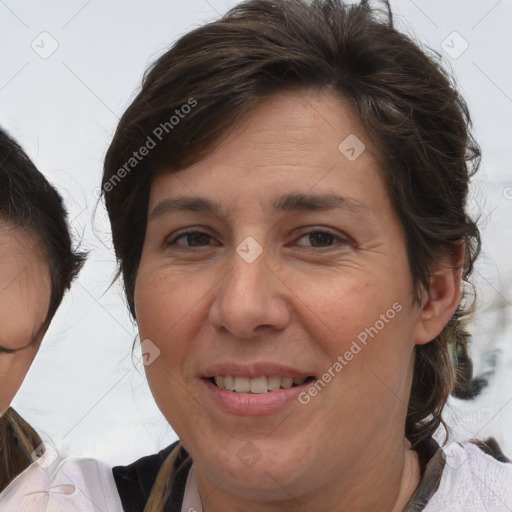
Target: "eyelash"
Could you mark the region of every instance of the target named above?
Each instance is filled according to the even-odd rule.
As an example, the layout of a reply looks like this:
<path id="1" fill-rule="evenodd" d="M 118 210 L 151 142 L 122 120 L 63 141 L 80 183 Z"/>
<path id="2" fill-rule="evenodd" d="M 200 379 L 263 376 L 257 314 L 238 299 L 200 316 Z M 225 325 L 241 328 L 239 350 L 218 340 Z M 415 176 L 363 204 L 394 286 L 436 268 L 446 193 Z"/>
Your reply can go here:
<path id="1" fill-rule="evenodd" d="M 12 354 L 18 352 L 27 348 L 31 346 L 32 344 L 32 342 L 29 343 L 21 347 L 13 348 L 7 348 L 1 345 L 0 346 L 0 355 L 1 353 Z"/>
<path id="2" fill-rule="evenodd" d="M 6 348 L 2 346 L 0 346 L 0 353 L 1 353 L 11 354 L 16 352 L 20 349 L 12 349 Z"/>
<path id="3" fill-rule="evenodd" d="M 300 236 L 298 240 L 306 236 L 314 235 L 319 234 L 325 234 L 333 237 L 333 240 L 345 245 L 349 243 L 348 240 L 327 230 L 314 229 L 304 233 Z M 189 230 L 178 234 L 171 240 L 166 243 L 166 247 L 177 245 L 177 241 L 181 238 L 196 234 L 205 235 L 211 239 L 215 238 L 213 236 L 203 231 L 197 230 Z M 331 246 L 316 248 L 313 246 L 309 246 L 310 249 L 314 249 L 327 250 L 331 249 L 335 246 L 331 245 Z M 194 247 L 186 246 L 180 246 L 186 249 L 194 249 Z M 200 249 L 209 246 L 209 244 L 206 246 L 195 246 Z"/>

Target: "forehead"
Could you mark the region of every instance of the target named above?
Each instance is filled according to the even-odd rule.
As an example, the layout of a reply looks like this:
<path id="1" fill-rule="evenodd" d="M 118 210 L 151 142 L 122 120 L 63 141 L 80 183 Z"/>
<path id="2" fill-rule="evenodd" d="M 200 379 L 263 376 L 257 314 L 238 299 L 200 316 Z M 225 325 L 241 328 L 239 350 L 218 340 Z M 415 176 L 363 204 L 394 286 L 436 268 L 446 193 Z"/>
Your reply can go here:
<path id="1" fill-rule="evenodd" d="M 0 332 L 0 346 L 6 349 L 14 350 L 26 346 L 39 336 L 40 331 L 44 324 L 50 304 L 51 294 L 51 285 L 50 270 L 42 240 L 36 235 L 3 222 L 0 226 L 0 324 L 2 328 Z"/>
<path id="2" fill-rule="evenodd" d="M 18 258 L 22 259 L 26 262 L 38 262 L 45 261 L 47 258 L 43 242 L 39 236 L 32 232 L 4 220 L 0 220 L 0 263 L 4 263 L 11 262 Z"/>
<path id="3" fill-rule="evenodd" d="M 278 211 L 285 193 L 302 194 L 312 192 L 323 196 L 334 195 L 346 197 L 345 206 L 353 206 L 364 203 L 363 199 L 369 200 L 379 206 L 387 195 L 382 171 L 371 142 L 361 123 L 352 110 L 350 102 L 325 91 L 306 91 L 299 93 L 279 93 L 266 98 L 257 103 L 205 158 L 180 171 L 172 173 L 163 168 L 153 180 L 149 205 L 151 213 L 160 202 L 170 196 L 199 196 L 213 195 L 222 202 L 231 202 L 235 211 L 240 204 L 248 205 L 257 198 L 260 207 L 268 213 Z M 197 201 L 194 208 L 208 208 L 218 214 L 221 206 L 212 200 L 207 206 Z M 167 206 L 159 205 L 156 212 L 173 209 L 176 205 L 168 202 Z"/>

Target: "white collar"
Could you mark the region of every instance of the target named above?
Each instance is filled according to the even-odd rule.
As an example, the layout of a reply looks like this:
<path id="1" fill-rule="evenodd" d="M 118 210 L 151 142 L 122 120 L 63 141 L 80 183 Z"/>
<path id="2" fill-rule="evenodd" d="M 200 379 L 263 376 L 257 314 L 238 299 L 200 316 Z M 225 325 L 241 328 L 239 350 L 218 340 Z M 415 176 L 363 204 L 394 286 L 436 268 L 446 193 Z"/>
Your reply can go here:
<path id="1" fill-rule="evenodd" d="M 10 483 L 0 495 L 0 511 L 5 512 L 40 511 L 53 512 L 75 510 L 82 512 L 96 512 L 100 510 L 108 512 L 122 512 L 123 508 L 110 467 L 101 462 L 85 458 L 60 458 L 55 450 L 50 445 L 45 443 L 45 453 L 40 457 Z"/>
<path id="2" fill-rule="evenodd" d="M 185 489 L 182 505 L 181 512 L 203 512 L 202 504 L 198 488 L 194 465 L 192 464 L 188 474 Z"/>

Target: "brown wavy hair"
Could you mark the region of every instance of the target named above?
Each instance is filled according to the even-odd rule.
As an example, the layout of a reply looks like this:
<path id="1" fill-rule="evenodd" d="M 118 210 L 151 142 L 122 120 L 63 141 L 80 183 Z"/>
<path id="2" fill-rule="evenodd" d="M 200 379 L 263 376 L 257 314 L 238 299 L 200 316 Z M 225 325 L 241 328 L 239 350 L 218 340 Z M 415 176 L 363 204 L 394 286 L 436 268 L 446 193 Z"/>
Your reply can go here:
<path id="1" fill-rule="evenodd" d="M 33 461 L 32 453 L 42 445 L 42 440 L 34 429 L 13 409 L 9 408 L 0 418 L 0 492 L 2 492 L 16 476 L 23 472 Z"/>
<path id="2" fill-rule="evenodd" d="M 134 287 L 145 235 L 150 184 L 155 173 L 164 167 L 177 171 L 205 157 L 216 144 L 257 101 L 271 94 L 289 90 L 323 90 L 349 100 L 376 148 L 392 202 L 403 227 L 410 269 L 415 286 L 413 299 L 418 302 L 421 288 L 429 290 L 431 263 L 458 254 L 464 244 L 463 293 L 480 249 L 479 229 L 466 211 L 469 180 L 480 164 L 480 150 L 471 133 L 471 120 L 467 105 L 459 93 L 453 78 L 443 67 L 439 54 L 423 47 L 395 29 L 388 2 L 384 11 L 372 8 L 365 0 L 357 5 L 346 5 L 340 0 L 249 0 L 238 5 L 217 21 L 206 24 L 182 36 L 145 74 L 141 90 L 122 117 L 105 159 L 102 187 L 111 224 L 114 245 L 124 283 L 129 308 L 134 316 Z M 454 315 L 440 335 L 427 344 L 416 347 L 415 368 L 405 428 L 406 435 L 413 445 L 432 434 L 442 422 L 441 412 L 453 387 L 456 362 L 449 354 L 467 355 L 467 335 L 462 323 L 472 306 L 463 299 Z M 150 138 L 159 143 L 135 164 L 131 158 Z M 169 124 L 170 117 L 186 111 L 181 108 L 193 99 L 196 105 L 173 126 Z M 166 138 L 158 142 L 154 130 L 167 122 Z"/>

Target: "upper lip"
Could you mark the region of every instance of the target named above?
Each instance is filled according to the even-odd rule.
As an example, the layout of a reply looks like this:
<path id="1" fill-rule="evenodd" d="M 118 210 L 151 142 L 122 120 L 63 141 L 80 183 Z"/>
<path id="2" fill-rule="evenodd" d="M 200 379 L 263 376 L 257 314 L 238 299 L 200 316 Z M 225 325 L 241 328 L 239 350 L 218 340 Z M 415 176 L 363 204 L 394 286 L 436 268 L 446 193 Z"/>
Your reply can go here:
<path id="1" fill-rule="evenodd" d="M 234 376 L 252 378 L 263 376 L 274 376 L 298 378 L 305 378 L 315 375 L 310 371 L 302 371 L 294 368 L 271 362 L 259 362 L 250 364 L 220 363 L 209 366 L 199 373 L 202 378 L 209 378 L 217 376 Z"/>

